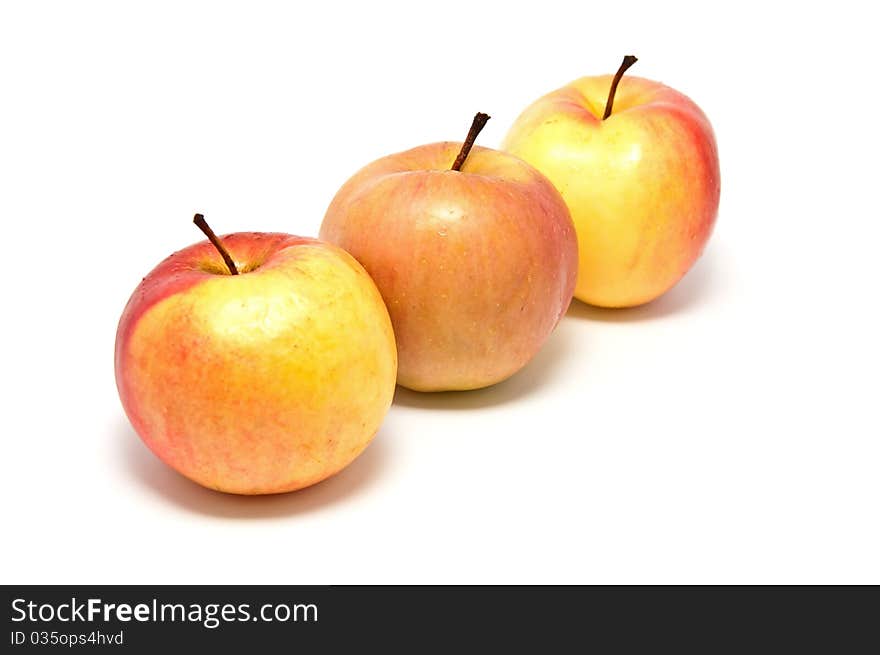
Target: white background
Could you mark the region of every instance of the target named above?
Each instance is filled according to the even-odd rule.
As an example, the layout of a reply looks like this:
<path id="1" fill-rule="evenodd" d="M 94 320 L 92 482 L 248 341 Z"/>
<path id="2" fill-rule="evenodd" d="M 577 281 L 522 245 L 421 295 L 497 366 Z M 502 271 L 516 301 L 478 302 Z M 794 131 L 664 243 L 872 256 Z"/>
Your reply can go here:
<path id="1" fill-rule="evenodd" d="M 719 10 L 712 3 L 636 2 L 444 2 L 426 3 L 239 3 L 6 2 L 0 12 L 0 219 L 2 223 L 2 522 L 0 581 L 7 583 L 525 583 L 880 583 L 877 266 L 880 237 L 876 25 L 855 2 L 742 5 Z M 581 75 L 612 72 L 629 52 L 641 58 L 631 73 L 662 80 L 694 98 L 714 123 L 722 158 L 722 199 L 717 229 L 702 259 L 676 288 L 654 304 L 628 311 L 601 311 L 576 302 L 538 357 L 518 375 L 493 389 L 426 396 L 401 390 L 373 446 L 337 478 L 296 494 L 244 499 L 203 490 L 166 468 L 142 445 L 127 423 L 115 390 L 112 361 L 116 322 L 135 284 L 167 254 L 200 239 L 190 217 L 202 210 L 217 231 L 276 230 L 314 236 L 333 193 L 351 173 L 376 157 L 430 141 L 462 139 L 476 110 L 493 115 L 479 142 L 496 148 L 517 114 L 533 99 Z"/>

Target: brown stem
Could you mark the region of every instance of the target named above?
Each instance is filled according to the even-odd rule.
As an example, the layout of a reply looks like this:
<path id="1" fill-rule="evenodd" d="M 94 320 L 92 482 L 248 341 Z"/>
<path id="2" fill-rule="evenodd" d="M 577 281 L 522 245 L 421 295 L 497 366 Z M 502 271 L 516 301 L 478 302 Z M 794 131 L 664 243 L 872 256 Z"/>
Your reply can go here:
<path id="1" fill-rule="evenodd" d="M 239 273 L 231 256 L 223 244 L 207 223 L 202 214 L 198 213 L 194 215 L 193 223 L 206 235 L 209 240 L 218 251 L 222 257 L 232 275 L 238 275 Z"/>
<path id="2" fill-rule="evenodd" d="M 603 121 L 611 115 L 613 106 L 614 99 L 618 85 L 620 81 L 627 69 L 637 62 L 637 58 L 632 55 L 625 56 L 621 65 L 614 77 L 612 81 L 603 116 Z"/>
<path id="3" fill-rule="evenodd" d="M 477 113 L 474 118 L 468 134 L 450 170 L 459 171 L 460 170 L 473 146 L 476 139 L 482 129 L 490 118 L 490 116 L 484 113 Z"/>

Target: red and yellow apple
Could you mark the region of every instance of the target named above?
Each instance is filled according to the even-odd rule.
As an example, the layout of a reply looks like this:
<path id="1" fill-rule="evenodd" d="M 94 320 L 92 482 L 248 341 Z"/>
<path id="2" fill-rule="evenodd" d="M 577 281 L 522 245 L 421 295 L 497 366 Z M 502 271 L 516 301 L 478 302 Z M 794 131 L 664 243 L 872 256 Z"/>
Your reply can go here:
<path id="1" fill-rule="evenodd" d="M 205 487 L 240 494 L 262 494 L 292 491 L 319 482 L 348 465 L 370 443 L 391 403 L 396 378 L 396 349 L 389 317 L 379 292 L 363 268 L 343 250 L 317 240 L 276 233 L 237 233 L 222 237 L 222 244 L 239 274 L 234 275 L 208 240 L 185 248 L 160 263 L 137 287 L 122 314 L 117 333 L 115 356 L 116 381 L 124 409 L 137 433 L 156 455 L 175 470 Z"/>
<path id="2" fill-rule="evenodd" d="M 498 151 L 471 146 L 487 116 L 479 114 L 465 144 L 452 142 L 434 143 L 384 157 L 364 167 L 342 186 L 329 206 L 319 236 L 347 250 L 364 266 L 376 283 L 388 307 L 397 340 L 399 364 L 398 384 L 419 391 L 468 390 L 495 384 L 516 372 L 537 353 L 571 302 L 576 273 L 577 247 L 573 226 L 562 198 L 543 176 L 522 160 Z"/>
<path id="3" fill-rule="evenodd" d="M 608 75 L 581 78 L 538 99 L 517 118 L 501 147 L 533 165 L 551 180 L 567 203 L 577 231 L 580 261 L 575 297 L 591 304 L 606 307 L 627 307 L 649 302 L 674 286 L 700 256 L 713 228 L 719 203 L 720 183 L 718 154 L 714 134 L 708 119 L 696 104 L 682 93 L 653 80 L 621 75 L 636 59 L 628 57 L 614 79 Z"/>

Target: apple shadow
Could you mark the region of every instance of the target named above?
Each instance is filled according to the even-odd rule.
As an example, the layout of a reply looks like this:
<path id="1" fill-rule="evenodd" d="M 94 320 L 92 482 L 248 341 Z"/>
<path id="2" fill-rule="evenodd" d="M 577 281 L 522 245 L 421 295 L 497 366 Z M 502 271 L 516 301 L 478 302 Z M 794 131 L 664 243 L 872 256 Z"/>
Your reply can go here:
<path id="1" fill-rule="evenodd" d="M 144 444 L 127 421 L 123 417 L 115 435 L 122 465 L 136 482 L 148 492 L 160 497 L 165 501 L 195 514 L 234 519 L 268 519 L 309 513 L 342 501 L 364 491 L 380 478 L 389 458 L 387 438 L 382 436 L 383 428 L 363 453 L 347 467 L 327 480 L 298 491 L 281 494 L 250 496 L 229 494 L 204 488 L 182 476 L 159 460 Z"/>
<path id="2" fill-rule="evenodd" d="M 696 308 L 711 295 L 713 286 L 717 286 L 717 258 L 706 253 L 697 261 L 689 272 L 671 289 L 659 298 L 640 306 L 620 309 L 595 307 L 574 298 L 566 315 L 571 318 L 608 322 L 628 322 L 652 320 L 686 312 Z"/>
<path id="3" fill-rule="evenodd" d="M 437 410 L 473 410 L 513 402 L 545 386 L 547 380 L 552 379 L 555 370 L 567 355 L 573 334 L 557 326 L 542 348 L 525 367 L 506 380 L 485 388 L 465 391 L 421 392 L 411 390 L 401 386 L 397 386 L 394 399 L 394 405 L 413 408 Z"/>

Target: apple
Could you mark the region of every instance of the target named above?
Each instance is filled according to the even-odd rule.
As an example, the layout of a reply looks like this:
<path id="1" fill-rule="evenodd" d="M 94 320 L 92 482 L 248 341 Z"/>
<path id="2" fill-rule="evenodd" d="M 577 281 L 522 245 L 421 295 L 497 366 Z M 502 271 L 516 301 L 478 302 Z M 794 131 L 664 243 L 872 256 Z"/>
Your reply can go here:
<path id="1" fill-rule="evenodd" d="M 719 205 L 720 183 L 718 153 L 712 127 L 701 109 L 687 96 L 658 82 L 631 76 L 622 79 L 624 71 L 637 60 L 629 55 L 613 79 L 609 76 L 584 77 L 538 99 L 520 115 L 507 134 L 502 147 L 536 167 L 550 179 L 566 201 L 577 231 L 580 259 L 575 297 L 585 302 L 604 307 L 627 307 L 646 303 L 667 291 L 687 272 L 700 255 L 712 231 Z"/>
<path id="2" fill-rule="evenodd" d="M 375 281 L 388 307 L 397 341 L 399 363 L 398 384 L 419 391 L 467 390 L 493 385 L 518 371 L 536 354 L 566 310 L 572 298 L 577 268 L 577 242 L 566 204 L 548 180 L 531 166 L 509 154 L 472 145 L 489 116 L 477 113 L 465 143 L 445 142 L 429 144 L 382 158 L 364 167 L 343 185 L 330 204 L 320 230 L 320 237 L 347 250 L 362 264 Z"/>
<path id="3" fill-rule="evenodd" d="M 137 287 L 120 317 L 115 348 L 115 374 L 122 405 L 136 432 L 159 458 L 181 474 L 208 488 L 239 494 L 265 494 L 292 491 L 319 482 L 344 468 L 369 445 L 392 401 L 396 375 L 396 350 L 390 319 L 376 287 L 361 266 L 343 250 L 318 240 L 277 233 L 244 232 L 217 238 L 199 214 L 195 220 L 210 239 L 178 251 L 159 264 Z"/>

